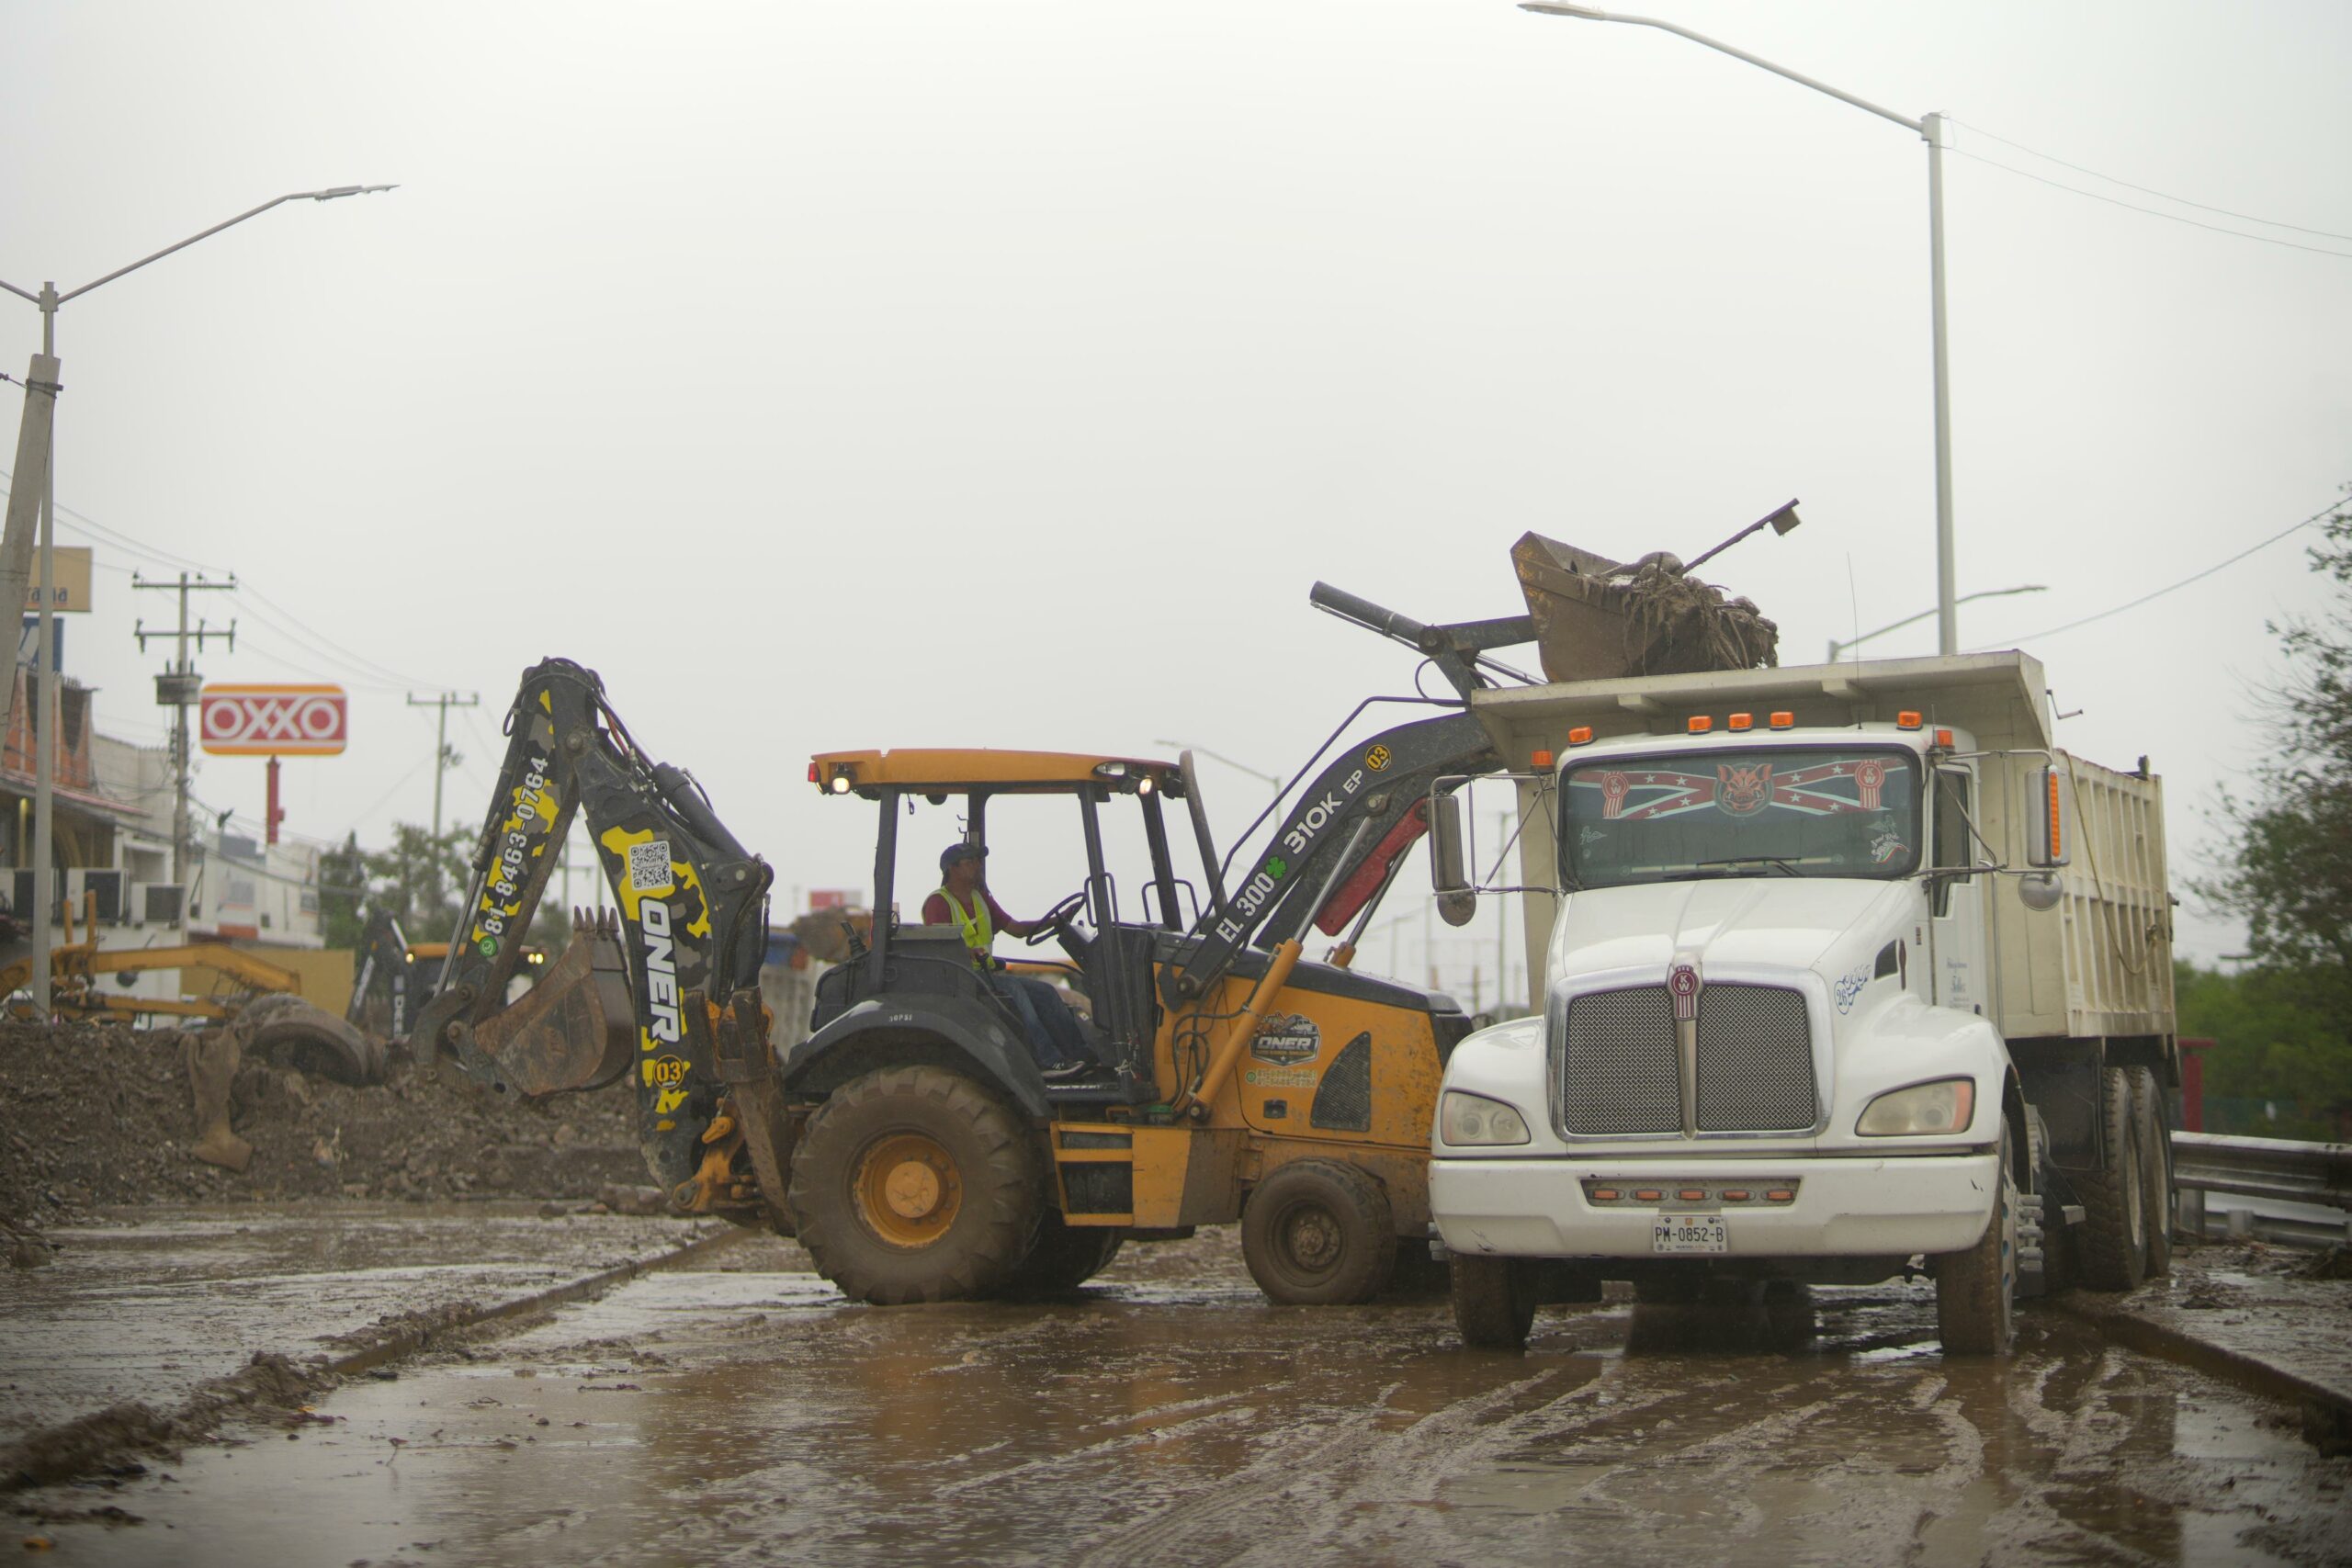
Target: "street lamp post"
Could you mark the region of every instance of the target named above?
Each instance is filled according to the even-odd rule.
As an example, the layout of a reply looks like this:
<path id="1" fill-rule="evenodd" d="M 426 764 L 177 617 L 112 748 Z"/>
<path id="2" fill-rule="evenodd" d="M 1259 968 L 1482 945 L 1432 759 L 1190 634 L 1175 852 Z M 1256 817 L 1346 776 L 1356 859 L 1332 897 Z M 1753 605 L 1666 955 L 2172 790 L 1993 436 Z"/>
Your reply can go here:
<path id="1" fill-rule="evenodd" d="M 1940 612 L 1931 609 L 1902 619 L 1844 641 L 1830 639 L 1826 661 L 1835 663 L 1842 654 L 1863 642 L 1925 619 Z M 1999 590 L 1983 591 L 1962 596 L 1954 602 L 1955 605 L 1987 597 L 2007 596 L 2047 591 L 2046 585 L 2018 585 Z"/>
<path id="2" fill-rule="evenodd" d="M 1647 27 L 1668 32 L 1808 87 L 1917 133 L 1928 145 L 1936 497 L 1939 651 L 1947 657 L 1959 652 L 1954 592 L 1954 545 L 1941 157 L 1945 136 L 1945 117 L 1937 112 L 1914 119 L 1753 54 L 1663 19 L 1614 14 L 1561 0 L 1520 0 L 1520 8 L 1538 14 Z"/>
<path id="3" fill-rule="evenodd" d="M 39 535 L 40 616 L 37 634 L 38 692 L 35 700 L 36 765 L 33 860 L 34 909 L 31 989 L 36 1009 L 45 1017 L 51 1004 L 51 954 L 52 944 L 52 815 L 53 763 L 58 721 L 58 690 L 52 638 L 54 461 L 52 454 L 44 479 Z M 341 186 L 284 195 L 231 218 L 75 288 L 60 293 L 52 281 L 45 281 L 37 293 L 0 279 L 0 288 L 34 303 L 42 314 L 42 355 L 55 356 L 55 316 L 64 303 L 220 231 L 292 200 L 322 201 L 397 188 L 386 185 Z"/>

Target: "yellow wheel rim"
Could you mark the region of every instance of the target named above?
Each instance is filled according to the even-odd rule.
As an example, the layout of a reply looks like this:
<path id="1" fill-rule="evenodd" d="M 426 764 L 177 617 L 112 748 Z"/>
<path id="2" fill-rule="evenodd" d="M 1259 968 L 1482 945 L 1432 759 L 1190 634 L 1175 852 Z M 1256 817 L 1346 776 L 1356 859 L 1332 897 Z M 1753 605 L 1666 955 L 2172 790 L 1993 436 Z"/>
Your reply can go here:
<path id="1" fill-rule="evenodd" d="M 962 1185 L 955 1159 L 937 1141 L 919 1133 L 897 1133 L 879 1138 L 862 1152 L 853 1176 L 853 1191 L 861 1222 L 878 1238 L 892 1246 L 915 1250 L 933 1244 L 948 1231 L 961 1208 Z"/>

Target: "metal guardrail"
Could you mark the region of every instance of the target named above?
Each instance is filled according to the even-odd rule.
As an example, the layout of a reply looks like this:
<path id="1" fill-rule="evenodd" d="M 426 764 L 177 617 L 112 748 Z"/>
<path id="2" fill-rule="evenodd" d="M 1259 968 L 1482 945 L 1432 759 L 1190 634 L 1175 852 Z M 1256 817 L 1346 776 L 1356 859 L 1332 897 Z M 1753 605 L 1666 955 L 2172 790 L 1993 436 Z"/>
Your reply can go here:
<path id="1" fill-rule="evenodd" d="M 2214 1232 L 2312 1246 L 2352 1241 L 2352 1145 L 2176 1132 L 2171 1136 L 2182 1228 L 2199 1237 Z M 2245 1201 L 2210 1204 L 2209 1194 Z"/>

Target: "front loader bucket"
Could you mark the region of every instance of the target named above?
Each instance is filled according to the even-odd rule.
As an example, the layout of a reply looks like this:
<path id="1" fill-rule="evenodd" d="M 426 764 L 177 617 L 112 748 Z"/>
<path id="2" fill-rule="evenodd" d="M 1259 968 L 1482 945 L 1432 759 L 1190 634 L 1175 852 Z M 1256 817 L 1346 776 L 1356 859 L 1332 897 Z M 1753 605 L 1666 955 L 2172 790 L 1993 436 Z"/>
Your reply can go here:
<path id="1" fill-rule="evenodd" d="M 605 1086 L 626 1073 L 636 1053 L 637 1025 L 615 918 L 607 911 L 590 918 L 576 913 L 573 938 L 562 955 L 548 965 L 527 995 L 472 1028 L 473 1043 L 495 1061 L 508 1086 L 527 1096 Z"/>

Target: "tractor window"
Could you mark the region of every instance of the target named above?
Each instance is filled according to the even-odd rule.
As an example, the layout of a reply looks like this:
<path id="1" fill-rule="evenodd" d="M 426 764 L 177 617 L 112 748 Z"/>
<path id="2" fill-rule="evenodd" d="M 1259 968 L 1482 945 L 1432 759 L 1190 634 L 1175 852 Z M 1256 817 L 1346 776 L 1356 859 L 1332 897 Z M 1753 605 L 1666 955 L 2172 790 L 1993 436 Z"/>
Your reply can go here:
<path id="1" fill-rule="evenodd" d="M 1963 868 L 1975 863 L 1980 855 L 1966 818 L 1973 807 L 1970 797 L 1970 773 L 1962 768 L 1939 768 L 1935 773 L 1934 865 L 1938 868 Z M 1949 913 L 1952 890 L 1959 878 L 1943 878 L 1936 883 L 1933 911 L 1938 918 Z"/>

